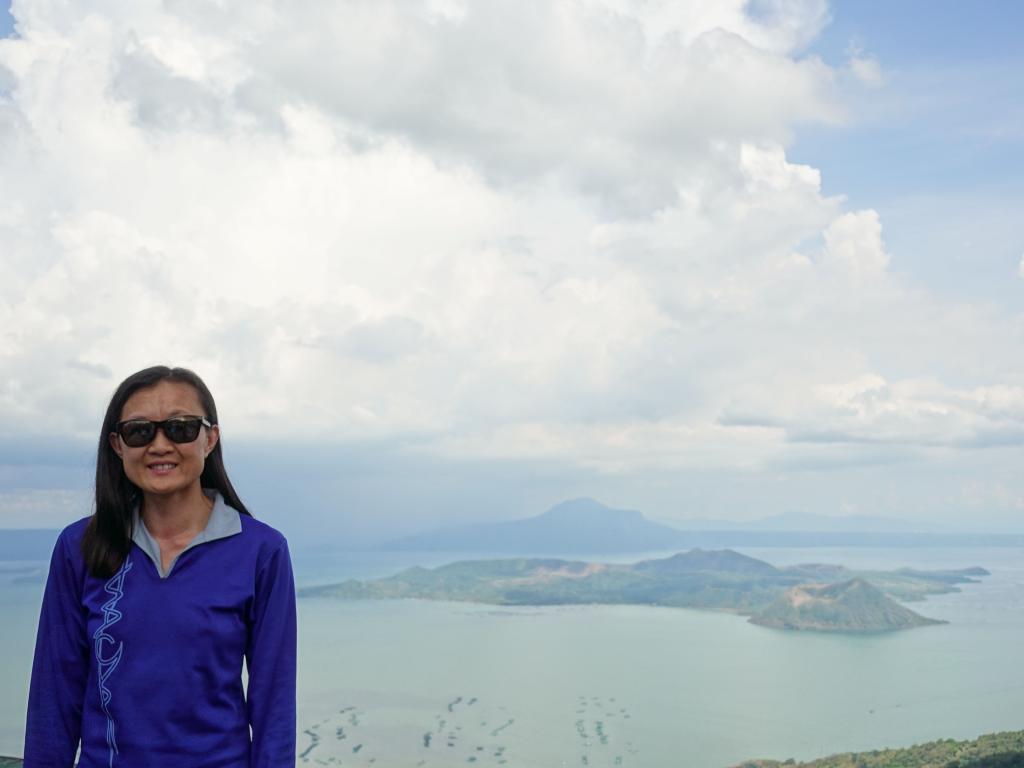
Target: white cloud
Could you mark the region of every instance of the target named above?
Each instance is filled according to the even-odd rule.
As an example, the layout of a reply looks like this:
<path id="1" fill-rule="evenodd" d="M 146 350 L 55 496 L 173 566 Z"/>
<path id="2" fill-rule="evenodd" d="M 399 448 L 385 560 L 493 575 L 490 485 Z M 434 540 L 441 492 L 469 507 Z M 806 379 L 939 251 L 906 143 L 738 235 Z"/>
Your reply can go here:
<path id="1" fill-rule="evenodd" d="M 828 17 L 821 2 L 779 2 L 750 17 L 743 2 L 521 4 L 452 2 L 217 6 L 151 1 L 95 9 L 19 3 L 20 39 L 0 41 L 0 63 L 13 85 L 0 102 L 0 175 L 18 195 L 0 200 L 0 423 L 3 431 L 92 435 L 115 380 L 144 365 L 165 361 L 193 366 L 210 381 L 228 432 L 416 441 L 424 450 L 471 456 L 559 457 L 614 472 L 636 466 L 753 467 L 784 458 L 798 441 L 826 439 L 953 447 L 1016 440 L 1020 379 L 990 361 L 1018 354 L 1021 335 L 1004 333 L 1007 319 L 922 295 L 893 274 L 877 211 L 845 211 L 843 199 L 823 196 L 819 170 L 789 160 L 785 147 L 796 122 L 841 120 L 832 69 L 800 52 Z M 973 381 L 950 371 L 953 359 L 979 372 Z"/>
<path id="2" fill-rule="evenodd" d="M 856 79 L 866 85 L 877 87 L 885 83 L 885 77 L 880 64 L 876 58 L 868 56 L 855 56 L 850 59 L 848 65 L 850 70 Z"/>
<path id="3" fill-rule="evenodd" d="M 849 56 L 847 67 L 849 71 L 858 82 L 870 87 L 878 87 L 884 85 L 886 81 L 886 76 L 879 61 L 876 57 L 866 54 L 857 46 L 851 46 L 848 52 Z"/>
<path id="4" fill-rule="evenodd" d="M 884 272 L 889 265 L 889 256 L 885 250 L 881 234 L 881 223 L 877 213 L 874 209 L 854 212 L 846 213 L 831 222 L 824 232 L 825 248 L 824 256 L 827 262 L 835 264 L 856 275 L 876 275 Z"/>

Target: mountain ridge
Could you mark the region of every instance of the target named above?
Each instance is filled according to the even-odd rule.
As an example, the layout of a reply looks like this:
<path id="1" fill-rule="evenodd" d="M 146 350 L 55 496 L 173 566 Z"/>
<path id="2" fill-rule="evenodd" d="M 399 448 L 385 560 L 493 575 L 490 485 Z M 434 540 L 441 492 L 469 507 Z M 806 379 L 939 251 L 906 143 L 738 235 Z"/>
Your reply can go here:
<path id="1" fill-rule="evenodd" d="M 668 522 L 653 520 L 637 510 L 612 508 L 590 497 L 579 497 L 558 503 L 538 515 L 510 520 L 448 525 L 381 541 L 370 548 L 379 551 L 441 551 L 526 555 L 580 555 L 664 551 L 697 547 L 718 548 L 744 546 L 1024 546 L 1024 535 L 1004 534 L 960 534 L 933 526 L 930 530 L 886 518 L 850 516 L 836 518 L 805 513 L 788 513 L 746 522 L 699 519 Z"/>
<path id="2" fill-rule="evenodd" d="M 685 535 L 682 531 L 649 520 L 638 510 L 613 509 L 587 496 L 562 502 L 533 517 L 490 523 L 471 523 L 444 527 L 387 541 L 376 548 L 403 551 L 456 551 L 556 553 L 586 553 L 648 551 L 673 548 L 681 543 Z"/>

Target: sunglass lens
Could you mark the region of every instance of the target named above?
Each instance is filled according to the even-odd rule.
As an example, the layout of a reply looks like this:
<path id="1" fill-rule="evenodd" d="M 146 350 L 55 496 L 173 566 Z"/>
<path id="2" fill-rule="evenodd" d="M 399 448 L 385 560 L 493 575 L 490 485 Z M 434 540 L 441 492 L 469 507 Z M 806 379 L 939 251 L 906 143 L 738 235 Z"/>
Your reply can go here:
<path id="1" fill-rule="evenodd" d="M 201 425 L 200 419 L 196 418 L 182 418 L 180 419 L 172 419 L 165 422 L 164 427 L 164 432 L 170 440 L 176 443 L 186 443 L 194 441 L 198 436 Z"/>
<path id="2" fill-rule="evenodd" d="M 126 422 L 121 425 L 120 431 L 120 435 L 125 444 L 131 447 L 140 447 L 149 443 L 155 435 L 155 424 L 150 421 L 140 420 Z"/>

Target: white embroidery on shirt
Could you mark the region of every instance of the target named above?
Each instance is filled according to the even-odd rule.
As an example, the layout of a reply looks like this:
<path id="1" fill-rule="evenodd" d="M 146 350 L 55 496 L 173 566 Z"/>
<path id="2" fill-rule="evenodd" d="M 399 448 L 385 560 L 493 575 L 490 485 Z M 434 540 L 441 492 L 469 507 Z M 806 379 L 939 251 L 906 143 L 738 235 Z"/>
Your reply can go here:
<path id="1" fill-rule="evenodd" d="M 126 574 L 133 568 L 130 554 L 125 560 L 118 572 L 104 585 L 104 590 L 112 596 L 102 607 L 104 621 L 94 634 L 94 652 L 98 667 L 98 682 L 101 704 L 107 719 L 107 728 L 106 737 L 109 750 L 109 767 L 113 768 L 115 755 L 118 751 L 116 740 L 114 720 L 109 709 L 112 693 L 105 683 L 116 668 L 122 657 L 124 648 L 123 642 L 118 641 L 106 631 L 122 619 L 122 613 L 116 608 L 124 593 L 123 589 Z"/>

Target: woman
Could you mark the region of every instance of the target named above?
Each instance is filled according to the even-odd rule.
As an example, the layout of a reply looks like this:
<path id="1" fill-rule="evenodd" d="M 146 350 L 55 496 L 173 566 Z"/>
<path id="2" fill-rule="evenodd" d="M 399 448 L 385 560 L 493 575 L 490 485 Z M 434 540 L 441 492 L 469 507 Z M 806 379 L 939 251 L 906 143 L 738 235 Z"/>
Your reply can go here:
<path id="1" fill-rule="evenodd" d="M 283 535 L 252 517 L 237 496 L 224 468 L 215 402 L 205 384 L 192 371 L 159 366 L 138 372 L 119 385 L 106 412 L 97 453 L 95 513 L 65 528 L 55 546 L 42 606 L 30 687 L 24 764 L 26 768 L 71 768 L 80 742 L 79 768 L 282 768 L 295 765 L 295 590 L 287 545 Z M 248 690 L 243 694 L 242 659 L 248 672 Z"/>

